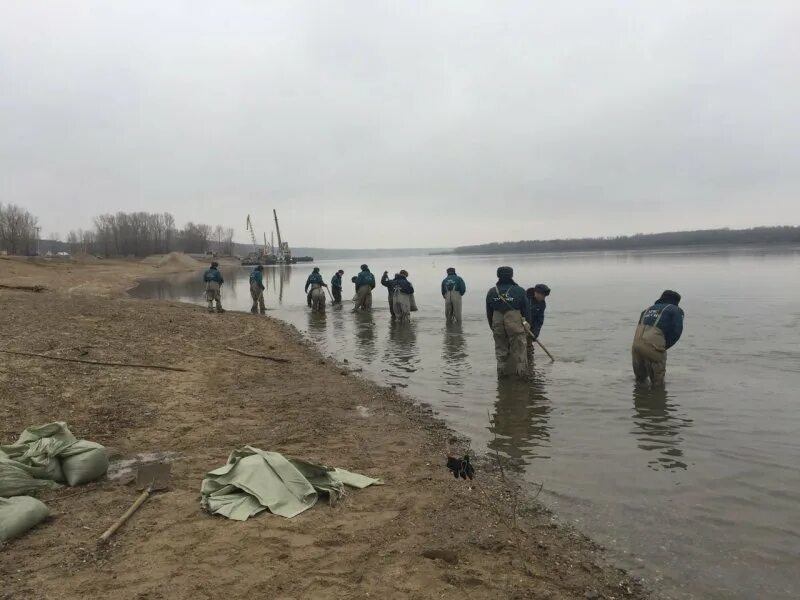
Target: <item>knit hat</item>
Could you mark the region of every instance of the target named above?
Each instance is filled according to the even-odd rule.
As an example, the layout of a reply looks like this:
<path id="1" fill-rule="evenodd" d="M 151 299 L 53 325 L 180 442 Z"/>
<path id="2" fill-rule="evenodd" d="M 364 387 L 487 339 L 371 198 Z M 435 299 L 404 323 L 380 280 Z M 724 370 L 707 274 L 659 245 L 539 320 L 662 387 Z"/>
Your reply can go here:
<path id="1" fill-rule="evenodd" d="M 672 290 L 665 290 L 661 295 L 660 300 L 662 300 L 675 305 L 678 305 L 681 299 L 681 295 L 677 292 Z"/>
<path id="2" fill-rule="evenodd" d="M 540 283 L 535 285 L 533 289 L 535 291 L 540 293 L 546 297 L 547 296 L 551 293 L 551 289 L 546 284 Z"/>
<path id="3" fill-rule="evenodd" d="M 514 273 L 513 268 L 508 266 L 502 266 L 497 269 L 497 278 L 512 278 Z"/>

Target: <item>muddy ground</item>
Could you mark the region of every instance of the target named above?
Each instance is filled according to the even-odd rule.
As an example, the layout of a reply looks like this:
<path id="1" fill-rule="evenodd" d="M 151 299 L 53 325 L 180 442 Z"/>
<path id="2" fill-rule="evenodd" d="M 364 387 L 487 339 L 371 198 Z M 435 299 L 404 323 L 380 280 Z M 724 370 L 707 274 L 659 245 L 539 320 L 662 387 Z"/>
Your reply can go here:
<path id="1" fill-rule="evenodd" d="M 0 259 L 0 285 L 46 285 L 40 293 L 0 288 L 0 348 L 91 360 L 168 365 L 189 369 L 185 372 L 99 366 L 0 353 L 0 443 L 11 443 L 25 426 L 56 420 L 66 421 L 77 436 L 107 445 L 113 461 L 149 452 L 175 452 L 170 490 L 154 495 L 106 547 L 98 548 L 96 538 L 130 505 L 138 493 L 134 486 L 110 480 L 41 494 L 53 514 L 46 522 L 0 549 L 0 598 L 359 598 L 644 598 L 647 594 L 626 574 L 606 563 L 602 550 L 581 535 L 562 526 L 536 502 L 517 493 L 491 457 L 478 458 L 476 481 L 453 480 L 444 466 L 447 452 L 465 451 L 469 445 L 431 416 L 431 412 L 324 359 L 288 327 L 270 318 L 239 313 L 209 314 L 202 308 L 175 303 L 131 299 L 123 293 L 139 277 L 158 274 L 151 264 L 108 261 L 57 264 Z M 199 487 L 206 472 L 223 464 L 231 450 L 246 444 L 383 478 L 387 485 L 351 492 L 334 508 L 322 502 L 291 521 L 265 513 L 241 523 L 210 516 L 199 508 Z M 226 346 L 286 358 L 292 362 L 281 364 L 231 353 Z"/>

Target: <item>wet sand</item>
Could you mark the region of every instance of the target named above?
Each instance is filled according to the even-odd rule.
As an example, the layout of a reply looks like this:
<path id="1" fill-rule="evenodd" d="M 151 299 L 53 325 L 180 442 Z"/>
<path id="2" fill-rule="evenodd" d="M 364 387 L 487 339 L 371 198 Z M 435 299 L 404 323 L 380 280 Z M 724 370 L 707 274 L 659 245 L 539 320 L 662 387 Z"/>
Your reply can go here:
<path id="1" fill-rule="evenodd" d="M 626 574 L 606 563 L 602 550 L 585 537 L 569 529 L 503 477 L 496 459 L 478 456 L 476 481 L 454 480 L 444 466 L 446 454 L 466 452 L 470 445 L 421 407 L 389 389 L 371 383 L 317 353 L 292 328 L 269 318 L 240 313 L 208 314 L 203 308 L 174 302 L 136 300 L 124 293 L 138 278 L 160 274 L 151 265 L 117 260 L 52 265 L 1 259 L 0 285 L 46 285 L 44 293 L 0 289 L 0 325 L 4 334 L 1 348 L 101 361 L 160 364 L 187 368 L 188 373 L 88 365 L 11 355 L 0 358 L 0 442 L 9 444 L 25 426 L 56 420 L 67 421 L 76 435 L 107 445 L 114 461 L 150 451 L 176 453 L 169 490 L 153 496 L 105 548 L 99 549 L 94 541 L 133 501 L 138 493 L 131 485 L 105 480 L 75 489 L 67 488 L 41 495 L 53 513 L 47 521 L 2 549 L 1 574 L 3 598 L 65 598 L 113 596 L 121 598 L 313 597 L 356 598 L 644 598 L 647 594 Z M 199 507 L 199 486 L 205 472 L 223 464 L 231 450 L 246 444 L 383 478 L 387 485 L 351 492 L 334 508 L 322 503 L 290 521 L 264 513 L 242 524 L 207 515 Z M 226 351 L 226 346 L 289 359 L 289 364 L 279 364 Z"/>

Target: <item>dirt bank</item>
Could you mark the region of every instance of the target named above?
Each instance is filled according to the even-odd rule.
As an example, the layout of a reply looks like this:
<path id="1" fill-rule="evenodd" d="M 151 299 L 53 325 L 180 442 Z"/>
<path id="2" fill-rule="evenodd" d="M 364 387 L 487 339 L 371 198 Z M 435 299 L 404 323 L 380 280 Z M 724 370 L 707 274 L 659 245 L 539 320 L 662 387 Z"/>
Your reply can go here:
<path id="1" fill-rule="evenodd" d="M 403 598 L 644 598 L 644 593 L 625 574 L 605 564 L 602 552 L 586 539 L 557 525 L 537 504 L 518 500 L 492 461 L 480 460 L 475 484 L 453 479 L 443 465 L 447 448 L 464 449 L 466 445 L 425 410 L 324 360 L 280 322 L 247 314 L 209 314 L 201 308 L 174 303 L 134 300 L 121 293 L 138 277 L 154 274 L 152 266 L 126 262 L 51 266 L 0 260 L 0 284 L 45 284 L 52 289 L 39 293 L 0 288 L 2 348 L 97 360 L 172 365 L 189 369 L 187 373 L 96 366 L 0 354 L 0 442 L 11 442 L 26 425 L 65 419 L 78 436 L 104 443 L 118 459 L 156 450 L 176 453 L 170 490 L 152 497 L 104 550 L 96 549 L 95 539 L 137 496 L 134 488 L 111 480 L 42 495 L 54 514 L 48 521 L 0 550 L 0 598 Z M 335 509 L 322 503 L 290 521 L 266 513 L 243 523 L 208 516 L 199 509 L 199 484 L 207 471 L 224 463 L 230 450 L 247 444 L 384 478 L 388 485 L 352 492 Z M 225 351 L 226 346 L 289 358 L 289 364 L 274 363 Z M 444 549 L 437 559 L 423 556 Z"/>

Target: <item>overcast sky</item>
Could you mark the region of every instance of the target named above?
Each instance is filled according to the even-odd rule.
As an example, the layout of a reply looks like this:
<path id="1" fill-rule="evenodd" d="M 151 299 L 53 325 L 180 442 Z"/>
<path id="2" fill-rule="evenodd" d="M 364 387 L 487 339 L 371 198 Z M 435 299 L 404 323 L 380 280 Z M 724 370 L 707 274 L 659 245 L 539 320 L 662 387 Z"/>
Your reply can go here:
<path id="1" fill-rule="evenodd" d="M 278 210 L 284 234 L 294 246 L 359 247 L 446 246 L 494 241 L 619 234 L 710 227 L 800 223 L 800 1 L 750 0 L 443 2 L 308 2 L 46 1 L 0 0 L 0 202 L 21 204 L 38 216 L 45 234 L 89 226 L 95 214 L 120 211 L 170 211 L 180 225 L 189 220 L 232 226 L 244 242 L 246 214 L 269 236 L 272 207 Z"/>

